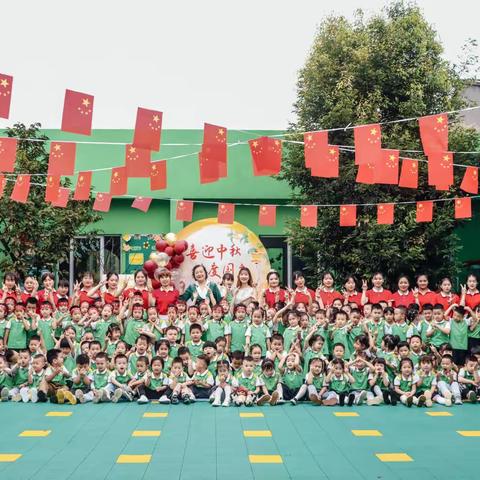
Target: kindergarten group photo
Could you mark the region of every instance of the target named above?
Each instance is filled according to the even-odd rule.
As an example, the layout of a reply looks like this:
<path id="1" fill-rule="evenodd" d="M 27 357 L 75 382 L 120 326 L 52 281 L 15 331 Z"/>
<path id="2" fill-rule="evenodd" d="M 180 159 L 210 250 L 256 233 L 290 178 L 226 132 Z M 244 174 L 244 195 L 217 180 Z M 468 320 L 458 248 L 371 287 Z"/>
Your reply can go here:
<path id="1" fill-rule="evenodd" d="M 86 479 L 270 480 L 476 479 L 480 436 L 480 234 L 479 171 L 480 149 L 480 54 L 478 22 L 480 7 L 467 0 L 439 6 L 432 0 L 261 1 L 238 4 L 211 0 L 176 3 L 85 0 L 81 5 L 29 1 L 2 6 L 5 47 L 0 60 L 0 465 L 1 480 Z"/>

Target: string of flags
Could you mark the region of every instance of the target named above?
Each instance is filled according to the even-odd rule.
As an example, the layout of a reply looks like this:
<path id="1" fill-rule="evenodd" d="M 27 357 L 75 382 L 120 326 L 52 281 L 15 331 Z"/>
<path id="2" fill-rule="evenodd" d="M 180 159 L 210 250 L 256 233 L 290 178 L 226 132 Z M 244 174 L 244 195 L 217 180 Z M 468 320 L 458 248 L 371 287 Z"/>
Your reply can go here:
<path id="1" fill-rule="evenodd" d="M 304 133 L 304 144 L 305 166 L 314 177 L 335 178 L 339 177 L 339 159 L 341 150 L 353 153 L 357 172 L 356 183 L 396 185 L 403 188 L 418 188 L 419 161 L 426 161 L 428 165 L 428 184 L 440 191 L 448 191 L 454 182 L 454 166 L 465 167 L 465 172 L 460 188 L 471 195 L 478 195 L 478 167 L 454 164 L 454 152 L 448 150 L 448 113 L 439 114 L 372 124 L 345 127 L 353 130 L 354 147 L 330 145 L 327 133 L 341 129 L 328 129 Z M 51 141 L 44 199 L 55 207 L 66 208 L 70 197 L 70 189 L 61 186 L 61 177 L 78 174 L 73 200 L 84 201 L 90 198 L 92 172 L 100 170 L 111 170 L 110 191 L 97 193 L 93 207 L 97 211 L 108 212 L 113 196 L 127 196 L 129 178 L 149 178 L 151 191 L 161 190 L 167 187 L 167 160 L 152 161 L 151 152 L 160 151 L 163 113 L 159 111 L 138 107 L 132 144 L 125 144 L 125 165 L 79 172 L 75 172 L 76 142 Z M 203 141 L 198 156 L 201 185 L 215 182 L 228 175 L 227 158 L 227 147 L 243 143 L 227 144 L 227 127 L 204 123 Z M 422 148 L 427 160 L 401 157 L 400 150 L 382 148 L 382 124 L 418 120 Z M 91 136 L 94 104 L 93 95 L 66 89 L 61 126 L 62 131 Z M 16 180 L 10 198 L 21 203 L 27 202 L 33 173 L 14 173 L 19 138 L 6 137 L 0 139 L 0 192 L 2 196 L 8 176 L 15 176 Z M 271 135 L 248 140 L 254 176 L 268 176 L 277 174 L 281 171 L 283 140 Z M 471 197 L 400 203 L 416 203 L 416 217 L 418 222 L 432 221 L 434 202 L 454 200 L 455 204 L 455 218 L 471 218 Z M 13 77 L 0 73 L 0 117 L 9 119 Z M 306 205 L 300 207 L 300 224 L 306 227 L 317 227 L 318 208 L 334 205 Z M 339 222 L 341 226 L 356 226 L 358 205 L 339 205 Z M 259 225 L 273 227 L 276 223 L 276 205 L 259 205 Z M 377 223 L 387 225 L 393 223 L 395 203 L 377 204 Z M 235 204 L 218 202 L 205 202 L 218 204 L 218 220 L 222 223 L 233 223 L 235 214 Z M 185 221 L 192 221 L 193 201 L 177 200 L 177 219 Z M 147 212 L 153 198 L 136 197 L 131 207 Z M 470 110 L 480 106 L 463 109 Z"/>

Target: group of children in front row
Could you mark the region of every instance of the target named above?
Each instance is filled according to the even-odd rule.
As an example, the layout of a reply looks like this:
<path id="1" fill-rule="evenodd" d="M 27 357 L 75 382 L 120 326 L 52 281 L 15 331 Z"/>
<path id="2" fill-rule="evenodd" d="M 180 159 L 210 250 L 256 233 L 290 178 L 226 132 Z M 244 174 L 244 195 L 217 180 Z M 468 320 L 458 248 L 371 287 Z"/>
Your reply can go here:
<path id="1" fill-rule="evenodd" d="M 477 401 L 480 393 L 480 347 L 468 348 L 469 333 L 479 328 L 480 306 L 468 314 L 464 306 L 452 305 L 445 311 L 442 305 L 423 305 L 421 313 L 418 306 L 391 308 L 382 303 L 363 305 L 363 312 L 354 304 L 332 307 L 325 311 L 314 302 L 307 306 L 292 302 L 263 310 L 256 302 L 236 305 L 230 315 L 230 304 L 222 301 L 211 307 L 207 303 L 188 307 L 183 301 L 169 306 L 166 318 L 160 320 L 155 307 L 144 308 L 142 296 L 133 292 L 119 305 L 102 304 L 72 306 L 28 299 L 26 304 L 0 304 L 0 400 L 69 403 L 135 401 L 142 404 L 153 400 L 175 404 L 207 399 L 215 406 L 293 403 L 309 400 L 316 405 L 378 405 L 382 404 L 431 407 L 434 402 L 447 406 Z"/>

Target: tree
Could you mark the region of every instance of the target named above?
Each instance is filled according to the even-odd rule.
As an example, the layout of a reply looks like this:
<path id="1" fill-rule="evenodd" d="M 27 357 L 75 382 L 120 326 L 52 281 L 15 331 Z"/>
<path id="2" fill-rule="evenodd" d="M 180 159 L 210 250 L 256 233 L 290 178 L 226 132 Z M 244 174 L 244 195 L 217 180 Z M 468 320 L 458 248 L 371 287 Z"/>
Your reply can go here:
<path id="1" fill-rule="evenodd" d="M 5 131 L 8 136 L 19 138 L 18 144 L 15 173 L 27 173 L 34 174 L 31 179 L 31 187 L 27 203 L 23 204 L 15 202 L 9 199 L 16 177 L 6 175 L 8 179 L 3 196 L 0 200 L 0 268 L 3 272 L 11 270 L 24 274 L 31 273 L 37 274 L 43 269 L 55 270 L 60 261 L 68 259 L 70 241 L 74 236 L 84 232 L 86 227 L 99 220 L 100 216 L 92 210 L 92 200 L 84 202 L 70 201 L 66 209 L 56 208 L 45 202 L 45 176 L 48 166 L 48 154 L 45 148 L 48 138 L 40 133 L 40 124 L 33 124 L 28 127 L 22 124 L 17 124 Z M 63 178 L 61 184 L 65 187 L 71 187 L 70 178 Z M 88 236 L 95 235 L 95 231 L 89 230 Z"/>
<path id="2" fill-rule="evenodd" d="M 442 58 L 442 47 L 433 29 L 427 22 L 417 6 L 397 1 L 367 20 L 359 10 L 353 23 L 341 16 L 331 16 L 321 23 L 308 59 L 299 74 L 297 100 L 294 106 L 298 121 L 291 125 L 288 139 L 303 140 L 303 136 L 294 133 L 415 117 L 459 109 L 467 105 L 462 95 L 466 83 L 458 73 L 463 66 L 452 66 Z M 301 228 L 297 219 L 289 222 L 288 237 L 295 253 L 305 262 L 307 275 L 312 283 L 316 282 L 321 271 L 329 270 L 342 279 L 349 273 L 370 275 L 377 270 L 383 271 L 392 283 L 400 273 L 427 272 L 436 279 L 444 275 L 455 275 L 460 269 L 457 254 L 461 247 L 455 231 L 452 201 L 436 203 L 433 223 L 415 223 L 415 205 L 396 205 L 394 226 L 376 225 L 376 207 L 359 207 L 357 228 L 339 227 L 339 207 L 319 208 L 318 228 Z M 466 195 L 456 187 L 447 192 L 439 192 L 426 185 L 426 162 L 420 162 L 419 190 L 403 189 L 396 186 L 355 184 L 356 169 L 352 152 L 341 151 L 339 179 L 314 178 L 304 166 L 303 144 L 287 143 L 284 167 L 279 177 L 287 181 L 294 191 L 293 200 L 299 204 L 361 204 L 447 198 Z M 417 121 L 382 125 L 382 147 L 405 150 L 421 150 Z M 452 151 L 473 151 L 479 148 L 479 134 L 463 126 L 457 116 L 451 115 L 449 146 Z M 329 133 L 329 144 L 353 146 L 353 130 L 341 130 Z M 456 154 L 454 163 L 473 164 L 474 156 Z M 456 185 L 460 184 L 464 168 L 455 168 Z M 415 152 L 415 158 L 426 158 Z"/>

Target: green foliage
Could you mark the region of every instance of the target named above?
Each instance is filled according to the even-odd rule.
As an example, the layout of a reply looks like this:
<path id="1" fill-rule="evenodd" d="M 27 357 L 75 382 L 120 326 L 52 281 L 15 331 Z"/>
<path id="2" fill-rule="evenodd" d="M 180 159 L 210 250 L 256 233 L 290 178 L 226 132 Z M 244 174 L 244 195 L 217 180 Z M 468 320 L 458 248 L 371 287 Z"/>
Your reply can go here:
<path id="1" fill-rule="evenodd" d="M 463 66 L 453 67 L 442 58 L 442 47 L 435 32 L 415 5 L 396 2 L 385 8 L 384 12 L 366 20 L 360 10 L 352 23 L 340 16 L 330 16 L 320 26 L 308 59 L 299 75 L 297 100 L 294 107 L 298 119 L 289 129 L 293 133 L 415 117 L 459 109 L 467 105 L 462 95 L 466 82 L 458 75 Z M 435 278 L 446 274 L 455 275 L 461 268 L 456 257 L 461 245 L 454 232 L 453 205 L 452 201 L 435 203 L 433 223 L 415 223 L 415 205 L 396 206 L 394 226 L 376 225 L 376 207 L 358 207 L 358 224 L 356 228 L 339 227 L 339 207 L 319 208 L 318 228 L 300 228 L 298 219 L 290 222 L 288 232 L 290 242 L 295 252 L 306 264 L 307 275 L 312 284 L 316 282 L 321 271 L 329 269 L 342 279 L 346 274 L 369 275 L 378 270 L 383 271 L 392 282 L 400 273 L 427 272 Z M 294 190 L 294 201 L 300 204 L 330 205 L 412 201 L 463 196 L 462 192 L 456 187 L 447 192 L 438 192 L 427 186 L 425 161 L 420 164 L 419 190 L 403 189 L 398 186 L 357 184 L 353 153 L 342 151 L 340 161 L 340 177 L 336 179 L 314 178 L 304 166 L 303 145 L 287 143 L 284 165 L 280 177 L 288 182 Z M 421 151 L 418 123 L 411 121 L 382 126 L 382 147 Z M 463 126 L 457 117 L 451 115 L 449 146 L 452 151 L 473 151 L 480 147 L 479 133 Z M 329 143 L 339 145 L 353 145 L 353 130 L 342 130 L 329 133 Z M 455 163 L 472 164 L 475 157 L 459 154 L 455 156 Z M 460 184 L 464 169 L 456 168 L 456 185 Z M 422 154 L 400 154 L 422 159 Z M 303 141 L 301 134 L 287 137 Z"/>
<path id="2" fill-rule="evenodd" d="M 30 272 L 36 273 L 45 268 L 55 270 L 58 262 L 68 259 L 70 240 L 76 235 L 82 233 L 83 228 L 99 220 L 100 216 L 92 210 L 93 200 L 82 202 L 70 201 L 66 209 L 53 207 L 45 202 L 45 176 L 32 176 L 29 196 L 27 204 L 20 204 L 9 199 L 16 178 L 12 176 L 8 178 L 4 194 L 0 201 L 0 271 L 12 270 L 26 274 Z M 15 173 L 46 174 L 48 166 L 48 154 L 46 150 L 47 137 L 41 134 L 39 124 L 33 124 L 28 127 L 22 124 L 17 124 L 5 131 L 9 137 L 19 137 Z M 63 178 L 61 184 L 65 187 L 71 187 L 71 179 Z M 21 138 L 38 139 L 38 141 L 22 141 Z M 89 230 L 89 236 L 96 233 Z"/>

